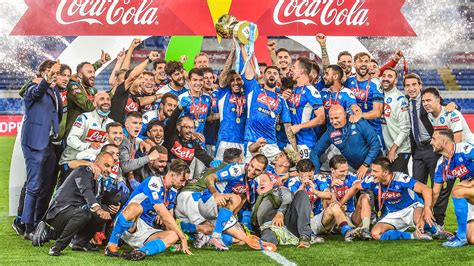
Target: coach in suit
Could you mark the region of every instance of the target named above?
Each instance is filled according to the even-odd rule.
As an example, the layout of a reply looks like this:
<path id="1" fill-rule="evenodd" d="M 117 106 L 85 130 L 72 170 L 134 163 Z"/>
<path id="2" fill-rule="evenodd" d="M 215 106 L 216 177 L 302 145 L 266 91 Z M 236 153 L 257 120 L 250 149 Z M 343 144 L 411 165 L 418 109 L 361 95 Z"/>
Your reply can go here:
<path id="1" fill-rule="evenodd" d="M 61 66 L 58 61 L 39 84 L 31 83 L 28 87 L 23 97 L 25 105 L 25 115 L 21 133 L 21 143 L 26 165 L 27 174 L 26 191 L 22 216 L 22 222 L 26 225 L 25 238 L 30 239 L 35 227 L 40 221 L 47 209 L 56 178 L 54 175 L 55 163 L 56 161 L 52 143 L 53 138 L 59 134 L 59 125 L 62 118 L 62 110 L 63 110 L 61 98 L 58 88 L 54 83 Z"/>

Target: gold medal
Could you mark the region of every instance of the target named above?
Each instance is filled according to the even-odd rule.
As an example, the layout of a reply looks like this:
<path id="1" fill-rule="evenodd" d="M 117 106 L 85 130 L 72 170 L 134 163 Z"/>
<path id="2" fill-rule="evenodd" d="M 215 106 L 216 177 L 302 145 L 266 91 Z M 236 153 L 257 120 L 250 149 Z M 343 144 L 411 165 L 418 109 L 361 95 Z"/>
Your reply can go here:
<path id="1" fill-rule="evenodd" d="M 281 130 L 281 127 L 279 123 L 277 126 L 276 124 L 276 130 L 279 131 Z"/>
<path id="2" fill-rule="evenodd" d="M 239 124 L 240 124 L 240 120 L 241 121 L 239 117 L 236 118 L 236 123 Z"/>
<path id="3" fill-rule="evenodd" d="M 293 110 L 293 114 L 295 114 L 296 116 L 297 112 L 296 108 L 294 109 Z"/>
<path id="4" fill-rule="evenodd" d="M 368 106 L 367 102 L 365 102 L 364 107 L 367 111 L 368 110 Z"/>
<path id="5" fill-rule="evenodd" d="M 199 120 L 194 120 L 195 128 L 198 128 L 199 124 Z"/>
<path id="6" fill-rule="evenodd" d="M 446 189 L 447 187 L 447 181 L 444 181 L 443 184 L 443 189 Z"/>

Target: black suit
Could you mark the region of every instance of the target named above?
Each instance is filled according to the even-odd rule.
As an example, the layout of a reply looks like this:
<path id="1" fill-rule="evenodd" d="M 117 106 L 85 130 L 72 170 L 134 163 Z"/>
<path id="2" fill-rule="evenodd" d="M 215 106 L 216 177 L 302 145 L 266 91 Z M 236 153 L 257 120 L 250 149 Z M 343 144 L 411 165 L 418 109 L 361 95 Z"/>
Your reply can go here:
<path id="1" fill-rule="evenodd" d="M 57 192 L 56 196 L 52 202 L 46 216 L 46 220 L 54 229 L 55 234 L 57 238 L 55 245 L 59 250 L 64 250 L 76 234 L 75 245 L 81 246 L 85 246 L 97 231 L 101 230 L 105 221 L 99 218 L 96 213 L 90 211 L 91 206 L 99 203 L 96 197 L 103 193 L 102 188 L 95 179 L 91 168 L 85 166 L 81 166 L 73 171 L 66 179 Z"/>

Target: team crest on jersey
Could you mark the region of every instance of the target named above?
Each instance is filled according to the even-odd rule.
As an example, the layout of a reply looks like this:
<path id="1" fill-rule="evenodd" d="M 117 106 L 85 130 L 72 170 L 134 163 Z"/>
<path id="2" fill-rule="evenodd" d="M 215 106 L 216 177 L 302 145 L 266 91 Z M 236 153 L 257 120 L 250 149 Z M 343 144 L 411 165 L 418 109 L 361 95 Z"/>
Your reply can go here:
<path id="1" fill-rule="evenodd" d="M 268 105 L 272 110 L 276 110 L 278 106 L 278 100 L 271 97 L 266 96 L 264 93 L 260 93 L 258 96 L 257 101 L 265 105 Z"/>
<path id="2" fill-rule="evenodd" d="M 384 116 L 386 117 L 390 117 L 391 115 L 391 108 L 389 104 L 385 103 L 384 106 Z"/>
<path id="3" fill-rule="evenodd" d="M 392 98 L 390 96 L 388 99 L 387 97 L 386 103 L 388 103 L 388 104 L 392 102 Z"/>
<path id="4" fill-rule="evenodd" d="M 86 136 L 85 140 L 88 142 L 95 142 L 104 143 L 106 140 L 106 132 L 101 130 L 91 129 L 89 129 Z"/>
<path id="5" fill-rule="evenodd" d="M 444 123 L 443 124 L 445 123 L 445 118 L 443 117 L 440 118 L 440 123 Z"/>

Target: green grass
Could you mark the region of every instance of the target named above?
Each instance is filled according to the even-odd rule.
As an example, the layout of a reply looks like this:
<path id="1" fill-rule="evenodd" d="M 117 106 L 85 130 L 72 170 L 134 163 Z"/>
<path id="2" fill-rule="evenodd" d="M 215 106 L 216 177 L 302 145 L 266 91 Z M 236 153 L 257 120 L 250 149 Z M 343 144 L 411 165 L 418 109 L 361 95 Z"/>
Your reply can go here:
<path id="1" fill-rule="evenodd" d="M 440 265 L 459 265 L 474 264 L 474 247 L 470 246 L 457 249 L 448 249 L 441 247 L 441 241 L 432 241 L 428 242 L 414 241 L 380 242 L 373 241 L 369 242 L 363 242 L 345 243 L 340 236 L 326 237 L 326 243 L 312 246 L 310 249 L 302 250 L 287 246 L 279 248 L 278 252 L 289 260 L 301 265 L 385 264 Z M 15 234 L 11 228 L 12 217 L 8 217 L 8 184 L 9 168 L 14 140 L 12 137 L 0 137 L 0 265 L 46 264 L 93 265 L 113 265 L 126 262 L 118 259 L 104 257 L 99 253 L 86 253 L 74 252 L 68 249 L 64 251 L 61 257 L 49 257 L 47 252 L 52 243 L 48 243 L 45 247 L 38 248 L 32 247 L 30 242 L 24 240 Z M 210 249 L 198 250 L 193 250 L 194 256 L 187 256 L 181 253 L 167 253 L 149 257 L 141 263 L 150 264 L 181 265 L 214 265 L 218 264 L 231 265 L 243 264 L 248 265 L 275 265 L 275 262 L 260 252 L 252 251 L 245 247 L 232 247 L 230 252 L 218 252 Z M 446 226 L 448 230 L 454 231 L 456 227 L 452 205 L 449 205 Z"/>

